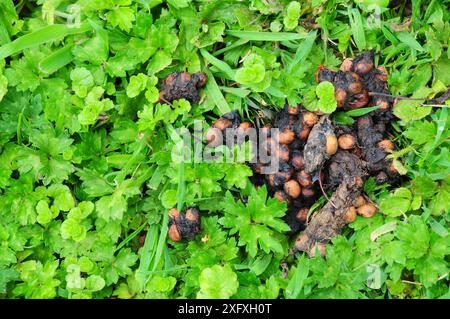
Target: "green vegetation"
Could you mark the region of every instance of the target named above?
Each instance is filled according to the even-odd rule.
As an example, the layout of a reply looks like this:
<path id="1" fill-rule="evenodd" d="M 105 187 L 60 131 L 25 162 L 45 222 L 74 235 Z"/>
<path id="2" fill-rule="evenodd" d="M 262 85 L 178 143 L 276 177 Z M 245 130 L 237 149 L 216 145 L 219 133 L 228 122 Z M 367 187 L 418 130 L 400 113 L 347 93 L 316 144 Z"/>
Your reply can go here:
<path id="1" fill-rule="evenodd" d="M 449 100 L 423 107 L 450 87 L 450 14 L 447 0 L 418 1 L 356 0 L 352 1 L 226 0 L 77 0 L 0 0 L 0 298 L 316 298 L 450 298 L 449 282 L 450 142 Z M 317 85 L 314 75 L 319 63 L 336 69 L 346 57 L 351 57 L 365 49 L 375 50 L 377 64 L 387 67 L 391 94 L 419 99 L 399 101 L 393 111 L 399 120 L 393 123 L 392 136 L 399 150 L 390 155 L 398 171 L 406 175 L 400 186 L 378 185 L 370 178 L 365 184 L 365 192 L 379 204 L 379 212 L 372 218 L 357 217 L 327 248 L 327 256 L 311 258 L 304 254 L 288 254 L 293 240 L 284 234 L 288 227 L 282 219 L 287 206 L 267 196 L 266 188 L 255 189 L 248 179 L 253 171 L 243 163 L 179 163 L 172 160 L 176 140 L 173 131 L 183 126 L 192 130 L 196 119 L 208 125 L 226 112 L 237 109 L 245 119 L 263 122 L 287 103 L 329 113 L 336 111 L 336 102 L 328 82 Z M 205 72 L 209 77 L 199 105 L 180 99 L 171 105 L 159 103 L 158 81 L 174 71 Z M 200 207 L 203 232 L 192 241 L 171 242 L 167 237 L 169 208 L 182 209 L 192 205 Z M 333 113 L 336 121 L 346 123 L 373 109 Z M 78 5 L 81 23 L 67 17 L 67 13 L 77 14 Z"/>

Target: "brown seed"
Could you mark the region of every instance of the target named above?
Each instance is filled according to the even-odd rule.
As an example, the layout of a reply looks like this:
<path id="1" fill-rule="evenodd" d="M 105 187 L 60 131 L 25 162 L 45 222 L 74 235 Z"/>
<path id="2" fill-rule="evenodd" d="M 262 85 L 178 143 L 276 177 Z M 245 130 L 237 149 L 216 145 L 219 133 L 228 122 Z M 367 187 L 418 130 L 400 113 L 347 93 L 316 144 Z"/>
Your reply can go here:
<path id="1" fill-rule="evenodd" d="M 377 70 L 381 73 L 387 75 L 388 73 L 387 74 L 387 70 L 384 66 L 380 66 L 376 68 L 378 69 Z"/>
<path id="2" fill-rule="evenodd" d="M 360 82 L 352 82 L 354 83 L 350 83 L 348 87 L 348 91 L 353 94 L 357 94 L 361 92 L 362 90 L 362 83 Z"/>
<path id="3" fill-rule="evenodd" d="M 274 198 L 276 198 L 281 202 L 287 202 L 287 203 L 289 202 L 289 198 L 287 194 L 285 192 L 281 191 L 277 191 L 276 193 L 275 191 Z"/>
<path id="4" fill-rule="evenodd" d="M 387 169 L 387 172 L 393 175 L 399 174 L 398 170 L 397 170 L 393 164 L 390 164 Z"/>
<path id="5" fill-rule="evenodd" d="M 172 73 L 163 81 L 165 85 L 170 86 L 174 83 L 173 82 L 177 76 L 177 73 L 175 72 L 173 73 Z"/>
<path id="6" fill-rule="evenodd" d="M 242 122 L 237 129 L 237 136 L 238 134 L 239 138 L 243 138 L 248 135 L 250 135 L 250 130 L 252 126 L 253 125 L 249 122 Z"/>
<path id="7" fill-rule="evenodd" d="M 270 132 L 271 128 L 272 128 L 270 124 L 266 124 L 261 128 L 261 132 L 263 136 L 267 136 L 270 137 Z"/>
<path id="8" fill-rule="evenodd" d="M 283 131 L 278 134 L 278 139 L 279 143 L 287 145 L 293 142 L 295 138 L 295 134 L 292 130 L 288 129 L 284 129 Z"/>
<path id="9" fill-rule="evenodd" d="M 280 171 L 274 174 L 270 174 L 266 175 L 266 179 L 268 180 L 270 186 L 274 188 L 278 188 L 283 186 L 290 178 L 291 180 L 292 173 L 291 169 L 286 171 Z"/>
<path id="10" fill-rule="evenodd" d="M 302 195 L 305 197 L 310 198 L 308 197 L 313 197 L 315 194 L 315 192 L 313 188 L 311 187 L 302 187 Z"/>
<path id="11" fill-rule="evenodd" d="M 392 150 L 394 149 L 394 145 L 393 142 L 387 139 L 384 139 L 377 144 L 379 148 L 380 148 L 386 151 L 388 150 Z"/>
<path id="12" fill-rule="evenodd" d="M 302 187 L 308 187 L 312 185 L 312 180 L 311 175 L 310 175 L 303 170 L 297 174 L 297 179 L 299 183 Z"/>
<path id="13" fill-rule="evenodd" d="M 290 153 L 289 152 L 289 148 L 285 145 L 281 144 L 276 150 L 275 154 L 279 159 L 280 161 L 284 162 L 288 162 L 289 160 Z"/>
<path id="14" fill-rule="evenodd" d="M 356 137 L 351 134 L 344 134 L 338 137 L 338 144 L 341 149 L 348 150 L 354 148 L 356 144 Z"/>
<path id="15" fill-rule="evenodd" d="M 335 97 L 339 108 L 344 106 L 346 101 L 347 93 L 344 89 L 340 88 L 337 88 L 335 92 Z"/>
<path id="16" fill-rule="evenodd" d="M 293 171 L 291 168 L 290 170 L 280 171 L 276 173 L 275 172 L 275 177 L 279 180 L 283 182 L 281 183 L 285 183 L 292 178 Z"/>
<path id="17" fill-rule="evenodd" d="M 213 128 L 209 128 L 206 133 L 205 138 L 208 144 L 208 146 L 212 147 L 216 147 L 222 144 L 223 142 L 223 136 L 222 131 L 217 128 L 211 127 Z"/>
<path id="18" fill-rule="evenodd" d="M 379 80 L 385 82 L 389 79 L 388 78 L 387 75 L 379 73 L 378 73 L 374 75 L 376 76 L 375 77 Z"/>
<path id="19" fill-rule="evenodd" d="M 190 74 L 186 72 L 182 72 L 180 75 L 180 79 L 184 82 L 190 82 L 191 80 L 191 74 Z"/>
<path id="20" fill-rule="evenodd" d="M 356 220 L 357 212 L 356 213 L 356 208 L 352 206 L 347 209 L 344 215 L 344 219 L 346 223 L 350 223 Z"/>
<path id="21" fill-rule="evenodd" d="M 350 58 L 346 58 L 342 63 L 340 67 L 340 70 L 344 72 L 348 72 L 351 71 L 352 66 L 353 62 L 354 61 Z"/>
<path id="22" fill-rule="evenodd" d="M 245 131 L 253 126 L 252 125 L 250 122 L 243 122 L 239 125 L 238 129 L 241 130 Z"/>
<path id="23" fill-rule="evenodd" d="M 360 82 L 361 78 L 362 77 L 358 76 L 360 75 L 354 72 L 350 72 L 350 74 L 354 80 L 353 82 Z"/>
<path id="24" fill-rule="evenodd" d="M 232 121 L 224 118 L 219 118 L 213 125 L 213 127 L 217 128 L 221 130 L 232 127 Z"/>
<path id="25" fill-rule="evenodd" d="M 326 255 L 326 244 L 322 243 L 315 243 L 317 244 L 313 246 L 308 253 L 310 257 L 315 257 L 316 253 L 316 249 L 317 249 L 319 253 L 322 257 Z"/>
<path id="26" fill-rule="evenodd" d="M 309 209 L 307 208 L 300 208 L 297 213 L 296 215 L 296 219 L 301 223 L 306 223 L 308 214 L 309 213 Z"/>
<path id="27" fill-rule="evenodd" d="M 300 132 L 299 136 L 302 141 L 306 141 L 307 140 L 311 129 L 305 126 L 301 132 Z"/>
<path id="28" fill-rule="evenodd" d="M 299 197 L 301 193 L 301 188 L 299 184 L 294 180 L 290 180 L 284 184 L 284 190 L 290 197 L 295 198 Z"/>
<path id="29" fill-rule="evenodd" d="M 197 88 L 200 88 L 206 85 L 208 78 L 206 74 L 202 72 L 200 72 L 193 75 L 197 76 L 196 77 L 198 81 L 197 84 Z"/>
<path id="30" fill-rule="evenodd" d="M 274 151 L 276 152 L 275 141 L 273 141 L 271 137 L 267 137 L 265 141 L 264 143 L 263 141 L 263 147 L 269 155 Z"/>
<path id="31" fill-rule="evenodd" d="M 299 112 L 299 107 L 295 106 L 292 106 L 288 105 L 287 110 L 288 110 L 288 114 L 293 115 L 297 115 Z"/>
<path id="32" fill-rule="evenodd" d="M 362 93 L 355 94 L 354 97 L 355 98 L 352 102 L 348 103 L 348 106 L 353 109 L 362 108 L 360 107 L 366 106 L 369 100 L 369 96 L 367 91 L 362 91 Z"/>
<path id="33" fill-rule="evenodd" d="M 388 80 L 387 71 L 385 67 L 383 66 L 381 66 L 377 68 L 377 72 L 378 71 L 376 75 L 377 78 L 382 81 L 385 82 Z"/>
<path id="34" fill-rule="evenodd" d="M 188 207 L 185 214 L 187 220 L 195 222 L 198 222 L 199 220 L 199 213 L 198 209 L 193 207 Z"/>
<path id="35" fill-rule="evenodd" d="M 383 99 L 379 99 L 375 102 L 377 103 L 375 104 L 379 106 L 381 110 L 385 110 L 389 108 L 390 107 L 389 102 Z"/>
<path id="36" fill-rule="evenodd" d="M 258 162 L 259 163 L 255 163 L 253 166 L 253 169 L 255 173 L 260 174 L 261 174 L 262 170 L 262 169 L 264 166 L 263 164 Z"/>
<path id="37" fill-rule="evenodd" d="M 168 235 L 171 240 L 177 242 L 181 240 L 182 238 L 180 232 L 175 224 L 172 224 L 169 229 L 168 231 Z"/>
<path id="38" fill-rule="evenodd" d="M 377 208 L 374 204 L 370 203 L 367 203 L 357 208 L 357 214 L 358 214 L 366 218 L 369 218 L 374 216 L 377 210 Z"/>
<path id="39" fill-rule="evenodd" d="M 304 157 L 299 153 L 294 153 L 292 157 L 291 163 L 294 168 L 300 170 L 302 170 L 304 167 Z"/>
<path id="40" fill-rule="evenodd" d="M 326 153 L 331 156 L 332 155 L 334 155 L 337 151 L 338 148 L 338 144 L 337 139 L 335 135 L 328 135 L 326 138 Z"/>
<path id="41" fill-rule="evenodd" d="M 312 127 L 313 126 L 318 122 L 318 118 L 317 114 L 316 114 L 312 112 L 306 112 L 304 113 L 303 114 L 303 124 L 308 127 Z"/>
<path id="42" fill-rule="evenodd" d="M 360 61 L 362 62 L 358 62 L 354 67 L 355 72 L 357 72 L 360 74 L 365 74 L 369 72 L 374 66 L 372 62 Z"/>
<path id="43" fill-rule="evenodd" d="M 366 204 L 366 200 L 364 196 L 362 195 L 361 195 L 357 197 L 354 202 L 354 206 L 358 208 L 359 207 L 365 204 Z"/>
<path id="44" fill-rule="evenodd" d="M 180 216 L 179 212 L 177 208 L 173 208 L 169 210 L 168 214 L 169 218 L 176 220 L 174 221 L 178 221 L 180 220 Z"/>
<path id="45" fill-rule="evenodd" d="M 301 233 L 303 234 L 300 234 L 298 238 L 297 238 L 295 242 L 295 246 L 297 250 L 300 250 L 306 246 L 309 239 L 307 234 L 305 233 Z"/>

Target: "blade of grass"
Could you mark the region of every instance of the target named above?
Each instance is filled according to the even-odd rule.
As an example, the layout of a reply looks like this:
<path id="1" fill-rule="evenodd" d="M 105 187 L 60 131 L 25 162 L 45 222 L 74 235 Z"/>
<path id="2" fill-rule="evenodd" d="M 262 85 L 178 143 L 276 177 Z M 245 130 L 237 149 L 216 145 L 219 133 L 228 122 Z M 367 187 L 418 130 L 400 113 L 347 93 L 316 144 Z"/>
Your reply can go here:
<path id="1" fill-rule="evenodd" d="M 286 41 L 304 39 L 307 35 L 306 33 L 302 34 L 303 33 L 276 32 L 268 32 L 250 31 L 228 30 L 227 29 L 226 34 L 250 41 Z"/>
<path id="2" fill-rule="evenodd" d="M 40 61 L 38 65 L 40 71 L 47 74 L 51 74 L 68 64 L 72 61 L 74 57 L 71 51 L 73 45 L 69 45 L 54 52 L 45 58 Z"/>
<path id="3" fill-rule="evenodd" d="M 164 266 L 164 270 L 169 271 L 173 268 L 173 263 L 170 257 L 170 253 L 168 248 L 166 245 L 164 248 L 164 255 L 165 259 Z"/>
<path id="4" fill-rule="evenodd" d="M 303 287 L 305 279 L 306 279 L 309 272 L 309 259 L 303 256 L 299 261 L 297 265 L 295 273 L 289 282 L 287 287 L 286 290 L 286 298 L 289 299 L 293 299 L 298 297 Z"/>
<path id="5" fill-rule="evenodd" d="M 298 47 L 295 54 L 294 58 L 289 64 L 287 68 L 289 73 L 291 72 L 293 67 L 299 63 L 301 61 L 307 58 L 307 57 L 311 51 L 313 45 L 317 35 L 317 30 L 313 30 L 315 31 L 310 32 L 306 38 Z"/>
<path id="6" fill-rule="evenodd" d="M 344 112 L 340 111 L 341 112 L 335 112 L 333 115 L 333 119 L 337 124 L 342 125 L 350 125 L 354 124 L 355 120 Z"/>
<path id="7" fill-rule="evenodd" d="M 371 241 L 375 241 L 378 237 L 382 235 L 390 232 L 395 230 L 397 226 L 397 222 L 396 221 L 392 221 L 385 224 L 384 224 L 373 231 L 370 235 L 370 237 Z"/>
<path id="8" fill-rule="evenodd" d="M 154 258 L 152 258 L 152 271 L 153 271 L 157 270 L 163 251 L 166 244 L 166 240 L 168 229 L 168 211 L 165 211 L 163 219 L 162 224 L 160 228 L 160 232 L 156 248 L 154 255 Z"/>
<path id="9" fill-rule="evenodd" d="M 19 113 L 17 125 L 16 132 L 17 138 L 17 142 L 20 146 L 22 143 L 22 138 L 21 131 L 22 121 L 24 117 L 23 112 L 25 108 L 26 107 L 23 107 L 21 112 Z"/>
<path id="10" fill-rule="evenodd" d="M 208 62 L 216 67 L 227 75 L 229 80 L 234 80 L 235 76 L 235 73 L 229 65 L 223 61 L 220 60 L 215 57 L 209 53 L 204 49 L 200 49 L 200 51 L 202 55 Z"/>
<path id="11" fill-rule="evenodd" d="M 399 42 L 397 38 L 395 36 L 386 26 L 382 26 L 381 31 L 382 29 L 383 34 L 387 40 L 388 39 L 392 44 L 397 44 Z"/>
<path id="12" fill-rule="evenodd" d="M 348 13 L 354 41 L 357 47 L 360 51 L 364 50 L 366 47 L 366 42 L 363 23 L 361 15 L 358 9 L 354 8 L 355 9 L 349 9 L 349 13 Z"/>
<path id="13" fill-rule="evenodd" d="M 141 249 L 140 258 L 140 262 L 138 270 L 136 272 L 136 277 L 141 287 L 145 287 L 146 277 L 149 270 L 154 253 L 156 245 L 156 238 L 158 234 L 159 226 L 157 225 L 151 225 L 147 233 L 144 245 Z"/>
<path id="14" fill-rule="evenodd" d="M 445 237 L 448 236 L 449 232 L 444 226 L 437 222 L 434 218 L 430 216 L 428 219 L 428 222 L 433 231 L 441 237 Z"/>
<path id="15" fill-rule="evenodd" d="M 184 171 L 184 163 L 180 163 L 179 165 L 178 172 L 178 177 L 177 198 L 177 208 L 179 212 L 183 209 L 185 200 L 186 187 Z"/>
<path id="16" fill-rule="evenodd" d="M 135 237 L 144 229 L 147 224 L 147 221 L 145 221 L 145 222 L 129 235 L 118 245 L 115 251 L 116 252 L 120 250 L 122 248 Z"/>
<path id="17" fill-rule="evenodd" d="M 425 50 L 413 36 L 408 32 L 400 32 L 396 34 L 397 38 L 403 43 L 410 47 L 411 49 L 423 52 Z"/>
<path id="18" fill-rule="evenodd" d="M 245 44 L 249 42 L 249 40 L 245 39 L 240 39 L 236 41 L 231 45 L 214 52 L 213 55 L 213 56 L 217 56 L 222 54 L 228 51 Z"/>
<path id="19" fill-rule="evenodd" d="M 369 113 L 375 110 L 379 109 L 379 106 L 371 106 L 373 107 L 369 107 L 352 110 L 346 112 L 344 113 L 348 116 L 355 117 L 359 117 Z"/>
<path id="20" fill-rule="evenodd" d="M 0 47 L 0 59 L 2 59 L 22 51 L 25 49 L 37 46 L 44 43 L 53 41 L 58 40 L 67 36 L 70 35 L 87 32 L 93 28 L 89 24 L 85 23 L 78 28 L 71 28 L 66 25 L 59 24 L 51 25 L 42 28 L 38 30 L 22 36 L 18 38 L 12 42 L 6 44 Z"/>
<path id="21" fill-rule="evenodd" d="M 231 112 L 231 109 L 224 97 L 217 84 L 212 74 L 209 70 L 205 70 L 208 77 L 208 79 L 206 87 L 206 93 L 208 97 L 212 100 L 219 110 L 221 116 L 222 115 Z"/>
<path id="22" fill-rule="evenodd" d="M 264 92 L 273 96 L 280 98 L 286 98 L 287 96 L 283 92 L 276 88 L 272 86 L 269 86 Z"/>
<path id="23" fill-rule="evenodd" d="M 137 148 L 134 151 L 130 159 L 122 169 L 116 176 L 116 180 L 119 185 L 124 181 L 126 177 L 130 172 L 134 170 L 134 168 L 136 165 L 136 160 L 140 158 L 138 157 L 145 147 L 147 147 L 146 142 L 148 137 L 150 133 L 148 132 L 144 134 L 144 135 L 140 141 Z"/>
<path id="24" fill-rule="evenodd" d="M 159 274 L 167 274 L 173 272 L 179 271 L 180 270 L 189 269 L 189 266 L 187 265 L 182 265 L 180 266 L 172 267 L 169 269 L 153 271 L 149 271 L 145 273 L 148 275 Z"/>
<path id="25" fill-rule="evenodd" d="M 2 44 L 7 43 L 11 41 L 8 30 L 7 31 L 7 26 L 3 18 L 2 12 L 0 12 L 0 44 Z"/>
<path id="26" fill-rule="evenodd" d="M 250 268 L 254 274 L 255 273 L 258 276 L 262 274 L 267 268 L 272 260 L 272 254 L 269 254 L 258 258 L 254 261 L 250 267 Z"/>
<path id="27" fill-rule="evenodd" d="M 225 92 L 228 93 L 235 95 L 239 97 L 244 98 L 248 96 L 251 92 L 251 91 L 246 89 L 240 88 L 234 88 L 222 86 L 218 87 Z"/>

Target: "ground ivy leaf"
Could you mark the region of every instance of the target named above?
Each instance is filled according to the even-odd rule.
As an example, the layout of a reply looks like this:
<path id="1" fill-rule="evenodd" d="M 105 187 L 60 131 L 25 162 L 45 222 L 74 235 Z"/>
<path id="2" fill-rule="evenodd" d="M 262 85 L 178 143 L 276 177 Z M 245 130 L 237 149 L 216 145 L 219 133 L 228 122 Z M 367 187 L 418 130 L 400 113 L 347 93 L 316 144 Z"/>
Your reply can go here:
<path id="1" fill-rule="evenodd" d="M 222 266 L 218 265 L 209 268 L 205 268 L 201 273 L 199 278 L 200 290 L 197 295 L 197 298 L 204 299 L 227 299 L 234 295 L 237 291 L 239 284 L 237 276 L 233 271 L 229 265 Z"/>
<path id="2" fill-rule="evenodd" d="M 316 88 L 316 94 L 319 99 L 318 102 L 318 107 L 322 112 L 327 113 L 331 113 L 335 111 L 337 107 L 337 104 L 334 93 L 334 87 L 332 83 L 327 81 L 322 81 L 324 82 L 319 83 Z"/>
<path id="3" fill-rule="evenodd" d="M 112 220 L 121 220 L 127 208 L 127 202 L 122 195 L 118 194 L 114 194 L 112 195 L 103 197 L 98 200 L 95 205 L 96 206 L 96 210 L 99 216 L 100 217 L 107 221 Z"/>

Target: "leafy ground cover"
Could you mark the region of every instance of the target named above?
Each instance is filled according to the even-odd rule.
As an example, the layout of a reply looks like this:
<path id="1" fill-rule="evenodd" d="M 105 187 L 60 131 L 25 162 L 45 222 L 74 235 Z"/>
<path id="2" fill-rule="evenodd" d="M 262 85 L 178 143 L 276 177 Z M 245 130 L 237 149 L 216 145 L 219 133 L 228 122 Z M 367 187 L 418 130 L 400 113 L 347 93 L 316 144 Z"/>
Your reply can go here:
<path id="1" fill-rule="evenodd" d="M 77 1 L 55 0 L 22 1 L 0 0 L 0 298 L 385 298 L 449 298 L 450 123 L 446 93 L 450 84 L 450 32 L 449 1 L 319 0 L 300 2 L 284 0 L 213 1 L 171 0 L 125 0 Z M 253 170 L 243 163 L 180 163 L 173 160 L 177 143 L 176 128 L 193 129 L 197 120 L 208 126 L 228 111 L 238 110 L 242 118 L 259 125 L 266 122 L 287 103 L 329 113 L 338 121 L 352 121 L 356 113 L 336 111 L 336 103 L 325 84 L 319 87 L 314 76 L 319 64 L 337 68 L 346 57 L 352 57 L 366 49 L 374 49 L 376 64 L 387 68 L 389 88 L 393 96 L 403 96 L 395 106 L 392 138 L 399 149 L 390 155 L 404 179 L 394 188 L 368 179 L 363 190 L 378 204 L 379 212 L 372 218 L 357 217 L 327 248 L 326 257 L 290 253 L 294 239 L 285 235 L 289 228 L 283 220 L 287 205 L 269 197 L 266 187 L 255 188 L 249 180 Z M 208 80 L 196 103 L 181 99 L 170 104 L 160 103 L 160 81 L 174 71 L 205 72 Z M 192 205 L 200 209 L 202 231 L 194 240 L 175 242 L 168 239 L 169 209 L 176 207 L 182 212 Z M 323 196 L 315 205 L 315 210 L 325 203 Z"/>

